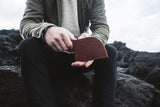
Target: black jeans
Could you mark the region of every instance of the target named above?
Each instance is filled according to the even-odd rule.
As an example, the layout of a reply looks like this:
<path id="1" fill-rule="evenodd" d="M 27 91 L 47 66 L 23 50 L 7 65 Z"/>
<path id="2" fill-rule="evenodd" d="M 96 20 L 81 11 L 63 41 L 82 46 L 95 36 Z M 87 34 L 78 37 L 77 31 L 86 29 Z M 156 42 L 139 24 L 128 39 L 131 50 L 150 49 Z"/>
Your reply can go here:
<path id="1" fill-rule="evenodd" d="M 116 49 L 112 46 L 108 45 L 105 46 L 107 50 L 109 57 L 110 58 L 107 58 L 95 60 L 93 64 L 87 69 L 84 67 L 76 68 L 78 67 L 71 67 L 71 63 L 74 62 L 74 55 L 60 52 L 56 52 L 49 47 L 48 46 L 45 42 L 40 39 L 34 38 L 35 37 L 31 37 L 25 40 L 24 40 L 20 43 L 19 50 L 20 55 L 21 67 L 22 77 L 27 94 L 28 99 L 30 107 L 57 107 L 56 104 L 54 96 L 53 88 L 51 85 L 51 78 L 56 78 L 56 75 L 51 75 L 54 73 L 61 73 L 67 71 L 71 72 L 76 70 L 81 71 L 88 71 L 92 69 L 95 69 L 93 96 L 94 107 L 113 107 L 113 103 L 115 94 L 116 84 L 116 59 L 117 53 Z M 52 72 L 52 74 L 49 73 Z"/>

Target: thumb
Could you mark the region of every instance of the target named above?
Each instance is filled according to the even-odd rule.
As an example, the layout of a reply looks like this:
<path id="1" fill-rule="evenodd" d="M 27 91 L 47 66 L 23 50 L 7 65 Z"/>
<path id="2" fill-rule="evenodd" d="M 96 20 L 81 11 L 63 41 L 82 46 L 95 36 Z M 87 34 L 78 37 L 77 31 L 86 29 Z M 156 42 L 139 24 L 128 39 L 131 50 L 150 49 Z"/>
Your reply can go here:
<path id="1" fill-rule="evenodd" d="M 69 38 L 72 40 L 77 40 L 73 35 L 69 35 Z"/>
<path id="2" fill-rule="evenodd" d="M 89 37 L 88 33 L 82 33 L 78 39 L 80 39 L 84 38 Z"/>
<path id="3" fill-rule="evenodd" d="M 89 60 L 89 61 L 85 63 L 85 67 L 87 68 L 95 61 L 93 60 Z"/>
<path id="4" fill-rule="evenodd" d="M 67 33 L 71 41 L 72 40 L 77 40 L 72 33 L 67 30 Z"/>

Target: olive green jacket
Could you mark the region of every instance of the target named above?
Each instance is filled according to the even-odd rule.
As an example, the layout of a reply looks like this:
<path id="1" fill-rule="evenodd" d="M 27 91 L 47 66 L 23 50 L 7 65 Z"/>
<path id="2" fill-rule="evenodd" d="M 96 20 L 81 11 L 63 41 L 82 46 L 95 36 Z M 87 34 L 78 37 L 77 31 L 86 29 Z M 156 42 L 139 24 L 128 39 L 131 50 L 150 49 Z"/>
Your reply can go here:
<path id="1" fill-rule="evenodd" d="M 62 5 L 61 0 L 27 0 L 26 4 L 26 8 L 22 19 L 20 25 L 20 29 L 21 35 L 23 39 L 30 37 L 30 36 L 40 38 L 44 29 L 50 26 L 61 26 L 62 16 Z M 105 7 L 104 0 L 77 0 L 78 12 L 78 18 L 80 30 L 81 34 L 82 33 L 88 30 L 89 25 L 92 32 L 91 36 L 95 37 L 100 40 L 103 44 L 106 44 L 108 39 L 109 33 L 109 27 L 107 24 L 105 13 Z"/>

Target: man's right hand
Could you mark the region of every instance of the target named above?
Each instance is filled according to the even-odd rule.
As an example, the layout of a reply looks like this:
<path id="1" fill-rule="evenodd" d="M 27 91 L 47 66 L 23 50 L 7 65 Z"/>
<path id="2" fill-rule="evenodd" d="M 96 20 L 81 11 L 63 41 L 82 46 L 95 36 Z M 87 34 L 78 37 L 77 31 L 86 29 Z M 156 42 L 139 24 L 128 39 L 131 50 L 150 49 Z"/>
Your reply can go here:
<path id="1" fill-rule="evenodd" d="M 47 31 L 44 36 L 45 39 L 47 44 L 55 51 L 58 52 L 68 51 L 72 51 L 73 47 L 72 40 L 76 40 L 76 39 L 73 34 L 66 29 L 61 27 L 49 27 L 47 30 Z"/>

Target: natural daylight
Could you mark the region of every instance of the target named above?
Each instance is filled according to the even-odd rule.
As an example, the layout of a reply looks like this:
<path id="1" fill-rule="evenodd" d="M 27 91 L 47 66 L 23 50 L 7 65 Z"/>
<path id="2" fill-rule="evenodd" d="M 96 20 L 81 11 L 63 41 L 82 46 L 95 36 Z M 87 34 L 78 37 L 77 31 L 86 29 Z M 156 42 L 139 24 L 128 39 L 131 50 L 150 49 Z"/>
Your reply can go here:
<path id="1" fill-rule="evenodd" d="M 160 29 L 160 0 L 0 0 L 0 83 L 0 107 L 160 107 Z"/>

